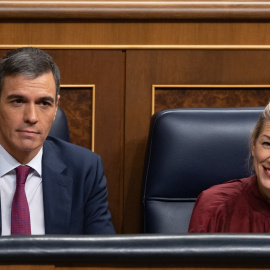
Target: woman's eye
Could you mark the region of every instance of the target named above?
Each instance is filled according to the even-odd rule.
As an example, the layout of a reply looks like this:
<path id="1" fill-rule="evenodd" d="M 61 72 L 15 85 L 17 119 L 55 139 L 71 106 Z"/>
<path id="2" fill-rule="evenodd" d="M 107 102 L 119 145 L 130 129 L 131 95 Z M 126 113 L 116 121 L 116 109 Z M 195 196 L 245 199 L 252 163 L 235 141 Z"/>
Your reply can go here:
<path id="1" fill-rule="evenodd" d="M 270 147 L 270 142 L 263 142 L 262 144 L 265 146 Z"/>

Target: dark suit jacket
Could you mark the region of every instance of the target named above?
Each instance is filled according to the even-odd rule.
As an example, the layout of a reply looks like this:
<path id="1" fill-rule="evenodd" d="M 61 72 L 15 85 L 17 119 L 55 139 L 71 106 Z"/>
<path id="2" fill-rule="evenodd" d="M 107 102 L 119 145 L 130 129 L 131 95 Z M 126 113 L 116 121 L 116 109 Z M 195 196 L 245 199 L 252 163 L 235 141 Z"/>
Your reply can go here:
<path id="1" fill-rule="evenodd" d="M 53 137 L 48 137 L 44 144 L 42 162 L 42 176 L 44 205 L 45 231 L 46 234 L 114 234 L 115 232 L 111 220 L 111 216 L 108 210 L 106 180 L 101 159 L 98 155 L 85 148 L 75 145 Z"/>

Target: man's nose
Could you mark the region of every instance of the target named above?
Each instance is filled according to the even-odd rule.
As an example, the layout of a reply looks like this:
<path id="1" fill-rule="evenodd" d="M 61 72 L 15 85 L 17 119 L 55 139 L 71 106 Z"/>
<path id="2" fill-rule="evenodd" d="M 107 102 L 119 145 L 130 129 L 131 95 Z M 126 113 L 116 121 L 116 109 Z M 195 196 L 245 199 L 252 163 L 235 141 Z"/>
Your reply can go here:
<path id="1" fill-rule="evenodd" d="M 34 124 L 35 123 L 38 121 L 38 115 L 36 106 L 33 104 L 27 104 L 25 107 L 24 116 L 24 120 L 25 122 Z"/>

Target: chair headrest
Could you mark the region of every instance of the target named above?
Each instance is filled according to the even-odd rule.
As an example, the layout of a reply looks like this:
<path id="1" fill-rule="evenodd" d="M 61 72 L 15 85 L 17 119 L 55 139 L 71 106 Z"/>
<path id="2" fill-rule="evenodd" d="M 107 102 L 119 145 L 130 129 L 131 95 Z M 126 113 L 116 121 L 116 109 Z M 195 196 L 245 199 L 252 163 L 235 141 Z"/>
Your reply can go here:
<path id="1" fill-rule="evenodd" d="M 51 127 L 49 134 L 49 136 L 53 136 L 59 138 L 68 142 L 70 141 L 69 129 L 67 119 L 65 114 L 63 110 L 59 107 L 58 108 L 57 113 L 54 121 Z"/>
<path id="2" fill-rule="evenodd" d="M 211 109 L 177 109 L 158 112 L 152 117 L 145 163 L 143 204 L 144 202 L 144 233 L 180 233 L 187 232 L 190 218 L 195 200 L 200 193 L 211 186 L 225 182 L 233 179 L 246 177 L 250 174 L 247 165 L 250 132 L 256 123 L 264 108 L 233 108 Z"/>
<path id="3" fill-rule="evenodd" d="M 260 106 L 255 108 L 238 108 L 204 109 L 178 109 L 161 111 L 152 117 L 148 146 L 148 151 L 146 159 L 145 184 L 145 197 L 154 196 L 162 196 L 172 198 L 196 198 L 201 191 L 213 185 L 237 178 L 246 177 L 249 173 L 246 164 L 249 151 L 249 140 L 250 132 L 254 126 L 263 110 Z"/>

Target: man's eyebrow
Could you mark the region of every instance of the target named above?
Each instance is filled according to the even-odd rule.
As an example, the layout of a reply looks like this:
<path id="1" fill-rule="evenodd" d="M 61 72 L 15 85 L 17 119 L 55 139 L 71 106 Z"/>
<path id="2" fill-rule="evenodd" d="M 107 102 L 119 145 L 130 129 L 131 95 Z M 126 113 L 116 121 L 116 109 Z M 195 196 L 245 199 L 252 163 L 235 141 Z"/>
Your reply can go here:
<path id="1" fill-rule="evenodd" d="M 55 101 L 55 99 L 49 96 L 47 96 L 39 98 L 39 101 L 45 101 L 54 103 Z"/>
<path id="2" fill-rule="evenodd" d="M 17 99 L 25 99 L 25 97 L 23 95 L 13 94 L 12 95 L 8 95 L 7 98 L 8 100 Z M 53 103 L 55 102 L 55 99 L 49 96 L 43 96 L 45 97 L 41 97 L 37 100 L 40 101 L 45 101 Z"/>
<path id="3" fill-rule="evenodd" d="M 11 100 L 12 99 L 22 99 L 25 97 L 23 95 L 11 94 L 13 95 L 9 95 L 8 94 L 7 99 Z"/>

